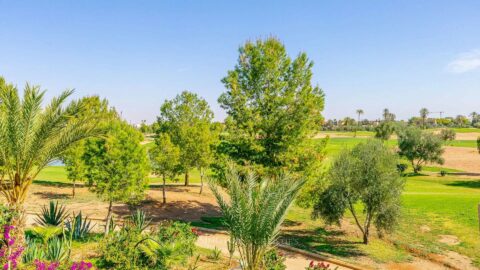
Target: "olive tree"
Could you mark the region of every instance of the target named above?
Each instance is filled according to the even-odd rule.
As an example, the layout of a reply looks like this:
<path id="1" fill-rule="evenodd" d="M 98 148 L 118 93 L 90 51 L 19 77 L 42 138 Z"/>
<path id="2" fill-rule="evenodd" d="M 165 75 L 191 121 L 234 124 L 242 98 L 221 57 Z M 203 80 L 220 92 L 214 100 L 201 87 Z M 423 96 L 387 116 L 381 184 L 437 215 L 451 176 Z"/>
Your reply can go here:
<path id="1" fill-rule="evenodd" d="M 395 127 L 393 122 L 388 121 L 384 121 L 377 126 L 375 128 L 375 138 L 382 139 L 380 140 L 385 141 L 389 140 L 392 135 L 395 131 Z"/>
<path id="2" fill-rule="evenodd" d="M 97 194 L 97 196 L 105 201 L 109 203 L 105 229 L 105 234 L 108 234 L 112 216 L 112 206 L 113 202 L 137 203 L 143 199 L 145 191 L 148 186 L 149 165 L 145 149 L 140 143 L 144 140 L 141 133 L 125 122 L 120 120 L 116 120 L 111 122 L 107 129 L 105 137 L 97 139 L 90 139 L 85 142 L 85 151 L 83 157 L 85 168 L 85 178 L 90 189 Z"/>
<path id="3" fill-rule="evenodd" d="M 343 151 L 334 161 L 328 173 L 327 177 L 331 184 L 325 191 L 321 193 L 314 204 L 312 217 L 316 218 L 320 217 L 328 223 L 339 223 L 347 210 L 353 217 L 358 228 L 363 235 L 363 243 L 368 245 L 371 225 L 374 224 L 379 233 L 388 232 L 394 229 L 400 214 L 401 196 L 404 186 L 404 179 L 400 177 L 397 167 L 397 155 L 380 141 L 371 139 L 365 143 L 359 144 L 352 149 Z M 361 204 L 361 210 L 356 207 Z"/>
<path id="4" fill-rule="evenodd" d="M 442 139 L 438 136 L 429 132 L 425 132 L 415 127 L 408 127 L 399 132 L 398 133 L 398 146 L 399 150 L 398 152 L 401 157 L 405 157 L 411 164 L 415 173 L 417 173 L 421 170 L 422 166 L 429 162 L 434 163 L 443 164 L 444 162 L 442 155 L 444 151 L 442 145 L 443 144 Z"/>
<path id="5" fill-rule="evenodd" d="M 446 142 L 455 140 L 456 136 L 456 134 L 455 130 L 451 129 L 442 129 L 439 134 L 442 139 L 442 140 Z"/>

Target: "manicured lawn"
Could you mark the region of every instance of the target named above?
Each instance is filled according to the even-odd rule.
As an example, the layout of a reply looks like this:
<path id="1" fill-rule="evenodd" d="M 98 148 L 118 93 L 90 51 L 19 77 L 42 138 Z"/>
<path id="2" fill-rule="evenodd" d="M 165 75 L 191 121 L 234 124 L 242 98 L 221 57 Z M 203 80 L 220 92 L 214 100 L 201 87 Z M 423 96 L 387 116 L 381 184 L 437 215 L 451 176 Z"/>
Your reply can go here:
<path id="1" fill-rule="evenodd" d="M 445 145 L 447 146 L 464 147 L 468 147 L 477 148 L 477 144 L 476 140 L 453 140 L 455 141 L 446 142 Z"/>
<path id="2" fill-rule="evenodd" d="M 67 179 L 67 175 L 64 166 L 48 166 L 39 173 L 35 180 L 53 182 L 66 183 L 70 184 L 72 182 Z M 190 172 L 190 183 L 200 183 L 200 174 L 198 170 L 195 169 Z M 176 180 L 168 179 L 167 182 L 169 184 L 179 184 L 183 183 L 184 179 L 184 175 L 178 175 Z M 152 176 L 150 178 L 150 184 L 162 184 L 162 180 L 160 177 Z"/>

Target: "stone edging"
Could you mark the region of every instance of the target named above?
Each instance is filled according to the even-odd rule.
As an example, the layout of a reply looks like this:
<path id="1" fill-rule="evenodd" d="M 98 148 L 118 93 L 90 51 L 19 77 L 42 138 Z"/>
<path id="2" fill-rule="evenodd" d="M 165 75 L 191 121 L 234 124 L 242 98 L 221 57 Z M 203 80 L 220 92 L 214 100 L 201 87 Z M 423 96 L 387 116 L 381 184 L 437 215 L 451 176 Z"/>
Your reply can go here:
<path id="1" fill-rule="evenodd" d="M 332 263 L 339 266 L 348 268 L 354 270 L 367 270 L 374 269 L 369 267 L 365 266 L 354 265 L 344 261 L 334 258 L 327 254 L 322 254 L 309 252 L 304 250 L 292 247 L 288 245 L 279 244 L 278 247 L 283 250 L 288 251 L 295 253 L 298 253 L 305 256 L 316 260 L 328 262 Z M 214 233 L 227 235 L 229 234 L 224 231 L 200 227 L 195 227 L 200 231 L 210 233 Z"/>

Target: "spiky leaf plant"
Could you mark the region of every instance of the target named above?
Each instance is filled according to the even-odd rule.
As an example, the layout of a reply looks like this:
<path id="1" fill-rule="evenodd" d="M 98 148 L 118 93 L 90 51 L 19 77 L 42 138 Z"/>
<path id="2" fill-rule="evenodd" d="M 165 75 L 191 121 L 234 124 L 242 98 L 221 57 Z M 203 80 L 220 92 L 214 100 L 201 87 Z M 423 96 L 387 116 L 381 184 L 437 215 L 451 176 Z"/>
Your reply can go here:
<path id="1" fill-rule="evenodd" d="M 305 181 L 293 179 L 287 175 L 281 175 L 274 179 L 259 179 L 251 172 L 242 178 L 233 168 L 230 168 L 226 176 L 226 189 L 229 199 L 225 199 L 220 190 L 220 187 L 213 182 L 209 183 L 213 193 L 214 194 L 224 216 L 226 225 L 235 242 L 240 256 L 241 264 L 243 269 L 252 270 L 264 269 L 263 260 L 265 254 L 274 243 L 286 213 Z"/>
<path id="2" fill-rule="evenodd" d="M 151 223 L 151 219 L 147 218 L 147 217 L 144 211 L 137 209 L 132 215 L 128 217 L 128 221 L 130 222 L 132 226 L 131 227 L 139 232 L 143 232 L 150 224 Z"/>
<path id="3" fill-rule="evenodd" d="M 64 205 L 60 205 L 59 206 L 58 201 L 54 203 L 55 202 L 51 201 L 50 200 L 48 208 L 46 205 L 42 206 L 41 213 L 37 215 L 36 221 L 38 225 L 43 226 L 59 226 L 63 225 L 64 220 L 68 217 L 68 213 Z"/>
<path id="4" fill-rule="evenodd" d="M 94 226 L 94 225 L 91 224 L 91 220 L 89 220 L 87 216 L 83 217 L 81 210 L 78 215 L 74 215 L 68 220 L 65 223 L 66 230 L 68 235 L 71 235 L 72 238 L 76 240 L 85 238 L 90 232 Z"/>

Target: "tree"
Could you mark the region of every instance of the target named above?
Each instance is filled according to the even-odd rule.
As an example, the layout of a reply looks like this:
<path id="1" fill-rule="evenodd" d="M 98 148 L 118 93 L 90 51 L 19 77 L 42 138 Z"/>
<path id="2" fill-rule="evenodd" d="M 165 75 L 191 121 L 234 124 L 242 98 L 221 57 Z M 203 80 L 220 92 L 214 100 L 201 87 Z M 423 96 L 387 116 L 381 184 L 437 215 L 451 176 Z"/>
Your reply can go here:
<path id="1" fill-rule="evenodd" d="M 442 141 L 440 137 L 436 135 L 427 132 L 423 132 L 419 129 L 414 127 L 409 127 L 398 133 L 398 139 L 399 155 L 406 158 L 410 161 L 414 170 L 414 173 L 418 173 L 424 164 L 428 162 L 434 163 L 443 164 L 444 160 L 442 157 L 444 151 L 442 147 Z"/>
<path id="2" fill-rule="evenodd" d="M 208 141 L 200 140 L 199 135 L 206 136 L 214 136 L 211 132 L 211 122 L 213 118 L 213 112 L 211 111 L 207 102 L 196 94 L 185 91 L 173 99 L 165 101 L 161 108 L 161 112 L 158 121 L 159 127 L 157 137 L 162 133 L 168 133 L 172 141 L 180 150 L 180 168 L 185 174 L 185 185 L 189 185 L 189 173 L 192 168 L 196 167 L 199 159 L 203 154 L 205 149 L 210 146 Z"/>
<path id="3" fill-rule="evenodd" d="M 383 141 L 387 141 L 395 131 L 395 127 L 393 123 L 389 121 L 386 121 L 379 124 L 379 125 L 375 127 L 375 138 L 381 139 Z"/>
<path id="4" fill-rule="evenodd" d="M 476 138 L 478 139 L 476 140 L 477 144 L 477 149 L 480 155 L 480 136 Z"/>
<path id="5" fill-rule="evenodd" d="M 162 177 L 163 184 L 162 188 L 163 200 L 164 205 L 166 202 L 166 190 L 165 192 L 166 179 L 167 177 L 174 178 L 177 174 L 178 170 L 178 166 L 180 155 L 180 151 L 178 147 L 172 143 L 168 134 L 166 133 L 161 133 L 155 140 L 155 146 L 149 150 L 149 155 L 152 167 L 153 173 Z"/>
<path id="6" fill-rule="evenodd" d="M 386 108 L 383 110 L 382 117 L 383 115 L 383 120 L 387 122 L 390 121 L 394 121 L 396 117 L 395 114 L 391 113 L 388 108 Z"/>
<path id="7" fill-rule="evenodd" d="M 357 116 L 357 129 L 361 128 L 360 127 L 361 122 L 360 119 L 361 115 L 365 113 L 364 112 L 362 109 L 358 109 L 356 110 Z M 355 136 L 356 138 L 357 132 L 357 130 L 355 130 L 354 138 Z"/>
<path id="8" fill-rule="evenodd" d="M 75 197 L 75 189 L 77 181 L 82 180 L 84 171 L 84 166 L 82 158 L 84 153 L 84 140 L 81 140 L 72 145 L 61 155 L 61 159 L 65 165 L 65 168 L 67 172 L 67 178 L 72 181 L 73 185 L 72 190 L 72 196 Z M 114 118 L 117 116 L 115 110 L 108 107 L 108 101 L 97 96 L 88 96 L 79 100 L 80 105 L 84 108 L 81 112 L 76 114 L 74 117 L 79 119 L 92 117 L 96 117 L 101 120 L 96 125 L 101 127 L 105 125 L 105 122 Z"/>
<path id="9" fill-rule="evenodd" d="M 229 198 L 226 200 L 219 188 L 215 183 L 211 182 L 210 187 L 224 216 L 225 223 L 240 255 L 242 269 L 254 270 L 263 269 L 262 261 L 265 254 L 272 245 L 279 233 L 280 227 L 285 217 L 286 212 L 293 202 L 304 182 L 304 181 L 293 179 L 285 175 L 281 176 L 276 179 L 257 179 L 255 175 L 251 172 L 247 173 L 243 180 L 236 171 L 231 169 L 227 172 L 226 183 L 226 192 Z"/>
<path id="10" fill-rule="evenodd" d="M 69 90 L 63 92 L 57 97 L 53 98 L 47 106 L 42 108 L 45 92 L 40 90 L 39 86 L 26 85 L 23 94 L 23 99 L 19 97 L 18 89 L 11 84 L 7 84 L 4 79 L 0 77 L 0 137 L 0 163 L 2 167 L 2 172 L 0 180 L 0 191 L 5 197 L 9 204 L 21 212 L 31 184 L 40 171 L 51 162 L 60 158 L 63 152 L 78 141 L 99 134 L 97 127 L 98 120 L 96 115 L 81 118 L 75 117 L 85 109 L 79 101 L 73 101 L 65 106 L 66 99 L 72 95 L 73 91 Z"/>
<path id="11" fill-rule="evenodd" d="M 428 109 L 426 108 L 422 108 L 420 111 L 420 116 L 422 120 L 422 125 L 423 129 L 426 129 L 426 121 L 428 117 L 429 113 Z"/>
<path id="12" fill-rule="evenodd" d="M 304 53 L 300 53 L 293 61 L 287 54 L 284 45 L 278 40 L 274 38 L 253 42 L 247 41 L 239 50 L 238 62 L 222 81 L 227 90 L 219 98 L 219 102 L 222 108 L 226 110 L 227 116 L 225 122 L 226 130 L 222 137 L 219 151 L 240 165 L 248 165 L 255 169 L 257 173 L 268 174 L 277 173 L 282 170 L 287 170 L 292 166 L 298 166 L 292 162 L 292 153 L 299 152 L 299 148 L 310 146 L 304 143 L 314 136 L 320 129 L 323 118 L 321 114 L 324 108 L 324 92 L 317 86 L 311 86 L 313 64 Z M 301 159 L 294 162 L 303 162 Z"/>
<path id="13" fill-rule="evenodd" d="M 368 244 L 371 226 L 373 223 L 380 233 L 392 231 L 397 222 L 400 214 L 401 196 L 405 182 L 400 176 L 397 170 L 397 157 L 389 148 L 377 140 L 370 140 L 365 143 L 361 143 L 350 150 L 344 150 L 334 161 L 327 176 L 331 184 L 318 198 L 313 209 L 313 218 L 321 217 L 328 223 L 339 223 L 347 210 L 351 213 L 357 226 L 363 235 L 363 244 Z M 358 212 L 356 206 L 361 203 L 363 215 Z"/>
<path id="14" fill-rule="evenodd" d="M 134 204 L 139 202 L 144 197 L 144 193 L 148 185 L 148 180 L 149 166 L 144 146 L 140 144 L 143 140 L 142 134 L 124 121 L 118 120 L 111 122 L 109 126 L 105 137 L 98 139 L 90 139 L 85 142 L 85 152 L 83 158 L 85 165 L 85 178 L 90 189 L 97 194 L 98 197 L 109 203 L 104 234 L 108 234 L 112 216 L 112 206 L 113 202 L 124 202 Z"/>
<path id="15" fill-rule="evenodd" d="M 445 128 L 440 131 L 440 136 L 443 141 L 448 142 L 446 141 L 451 141 L 455 140 L 456 136 L 456 134 L 455 130 L 451 129 L 449 129 Z"/>

